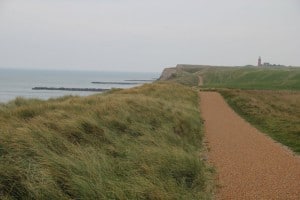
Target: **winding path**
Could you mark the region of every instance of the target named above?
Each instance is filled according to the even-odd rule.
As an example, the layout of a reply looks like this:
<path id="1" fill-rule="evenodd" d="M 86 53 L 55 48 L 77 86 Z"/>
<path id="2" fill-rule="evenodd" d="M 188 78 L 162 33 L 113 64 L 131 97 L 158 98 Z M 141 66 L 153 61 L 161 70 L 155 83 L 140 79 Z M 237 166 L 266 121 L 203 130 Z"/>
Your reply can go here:
<path id="1" fill-rule="evenodd" d="M 220 187 L 217 195 L 217 199 L 234 199 L 238 200 L 257 199 L 280 199 L 284 200 L 291 199 L 300 200 L 300 159 L 287 149 L 260 132 L 236 114 L 227 104 L 220 94 L 215 92 L 200 92 L 200 105 L 202 116 L 205 121 L 205 129 L 209 150 L 208 156 L 210 161 L 216 168 Z"/>

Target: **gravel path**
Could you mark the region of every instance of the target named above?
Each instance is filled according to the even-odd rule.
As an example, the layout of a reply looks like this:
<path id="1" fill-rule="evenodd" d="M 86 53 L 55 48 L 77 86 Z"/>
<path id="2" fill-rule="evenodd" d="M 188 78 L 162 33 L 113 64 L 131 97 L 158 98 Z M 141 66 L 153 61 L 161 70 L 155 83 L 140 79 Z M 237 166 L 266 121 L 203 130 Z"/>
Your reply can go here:
<path id="1" fill-rule="evenodd" d="M 200 92 L 200 104 L 202 116 L 205 121 L 205 131 L 209 149 L 208 157 L 215 167 L 217 171 L 220 188 L 217 195 L 217 199 L 235 199 L 239 200 L 252 199 L 283 199 L 281 200 L 291 199 L 300 200 L 300 158 L 284 147 L 260 132 L 236 114 L 226 103 L 219 93 L 213 92 Z"/>
<path id="2" fill-rule="evenodd" d="M 198 76 L 198 86 L 202 86 L 203 84 L 203 77 L 202 76 Z"/>

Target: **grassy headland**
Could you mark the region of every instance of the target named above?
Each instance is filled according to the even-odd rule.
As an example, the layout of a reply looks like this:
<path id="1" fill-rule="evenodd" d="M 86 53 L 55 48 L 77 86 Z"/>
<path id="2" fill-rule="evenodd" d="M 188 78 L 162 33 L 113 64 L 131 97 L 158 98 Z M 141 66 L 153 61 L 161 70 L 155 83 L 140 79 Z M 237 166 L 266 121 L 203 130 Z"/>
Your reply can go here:
<path id="1" fill-rule="evenodd" d="M 199 83 L 195 80 L 200 75 L 204 80 L 204 84 L 201 88 L 210 89 L 214 89 L 222 94 L 233 109 L 248 121 L 263 132 L 268 134 L 275 140 L 289 147 L 296 153 L 300 153 L 300 75 L 300 68 L 294 67 L 220 67 L 208 66 L 186 65 L 179 65 L 175 68 L 177 73 L 170 79 L 173 81 L 195 86 Z"/>
<path id="2" fill-rule="evenodd" d="M 183 84 L 193 86 L 197 86 L 198 82 L 198 76 L 202 76 L 204 83 L 203 88 L 220 88 L 243 89 L 250 89 L 273 90 L 300 90 L 300 67 L 222 67 L 208 66 L 186 65 L 178 65 L 176 68 L 176 73 L 171 76 L 170 81 L 178 82 Z"/>
<path id="3" fill-rule="evenodd" d="M 141 87 L 124 90 L 116 90 L 100 95 L 85 97 L 65 97 L 46 101 L 18 99 L 0 106 L 0 198 L 5 199 L 210 199 L 210 192 L 207 188 L 207 170 L 199 155 L 201 150 L 202 134 L 202 128 L 198 110 L 198 95 L 196 91 L 178 84 L 170 83 L 148 84 Z"/>

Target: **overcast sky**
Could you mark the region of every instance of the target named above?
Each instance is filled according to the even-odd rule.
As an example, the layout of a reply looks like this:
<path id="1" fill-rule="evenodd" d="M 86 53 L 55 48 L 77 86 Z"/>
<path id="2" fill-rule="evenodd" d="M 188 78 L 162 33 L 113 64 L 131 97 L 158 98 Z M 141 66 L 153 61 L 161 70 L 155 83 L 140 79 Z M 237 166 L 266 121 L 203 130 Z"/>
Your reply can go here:
<path id="1" fill-rule="evenodd" d="M 167 66 L 174 66 L 180 63 L 222 65 L 237 65 L 256 64 L 258 56 L 262 56 L 263 60 L 273 63 L 300 66 L 300 0 L 158 0 L 0 0 L 0 68 L 68 69 L 84 69 L 118 71 L 160 71 Z"/>

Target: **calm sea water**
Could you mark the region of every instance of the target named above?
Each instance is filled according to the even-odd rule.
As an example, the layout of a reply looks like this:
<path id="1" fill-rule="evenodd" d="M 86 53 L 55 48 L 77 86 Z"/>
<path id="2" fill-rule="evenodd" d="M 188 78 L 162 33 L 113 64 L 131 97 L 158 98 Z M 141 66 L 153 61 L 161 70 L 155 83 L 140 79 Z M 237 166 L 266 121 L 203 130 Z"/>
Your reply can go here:
<path id="1" fill-rule="evenodd" d="M 32 98 L 46 99 L 58 97 L 66 95 L 77 95 L 84 96 L 93 94 L 96 92 L 66 91 L 32 90 L 33 87 L 54 87 L 77 88 L 101 88 L 105 89 L 118 88 L 125 88 L 134 87 L 138 85 L 105 84 L 93 84 L 90 82 L 126 82 L 126 80 L 152 80 L 159 77 L 159 73 L 150 73 L 128 72 L 111 72 L 89 71 L 61 71 L 39 70 L 24 70 L 0 69 L 0 102 L 4 103 L 14 99 L 17 97 Z M 146 82 L 138 82 L 140 85 Z"/>

